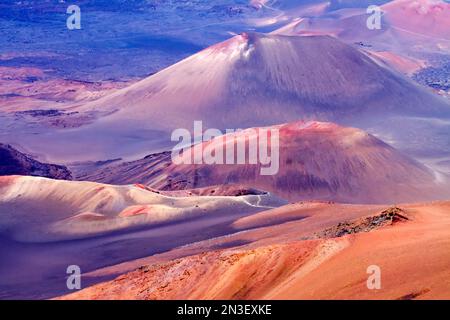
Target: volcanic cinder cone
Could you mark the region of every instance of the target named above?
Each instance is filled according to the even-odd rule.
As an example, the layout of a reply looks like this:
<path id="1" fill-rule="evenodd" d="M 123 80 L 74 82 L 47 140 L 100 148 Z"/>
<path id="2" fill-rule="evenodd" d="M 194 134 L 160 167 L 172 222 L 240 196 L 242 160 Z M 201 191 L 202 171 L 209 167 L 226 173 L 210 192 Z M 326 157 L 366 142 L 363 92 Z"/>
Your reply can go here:
<path id="1" fill-rule="evenodd" d="M 355 203 L 385 203 L 443 199 L 450 194 L 446 191 L 448 184 L 444 175 L 440 176 L 435 172 L 407 156 L 373 136 L 359 129 L 344 127 L 332 123 L 300 121 L 292 123 L 263 128 L 254 128 L 218 137 L 203 143 L 201 149 L 197 145 L 184 151 L 178 164 L 172 162 L 170 153 L 149 156 L 141 160 L 102 167 L 82 179 L 124 184 L 125 183 L 139 182 L 161 190 L 179 190 L 219 185 L 232 185 L 237 184 L 271 192 L 283 198 L 294 200 L 316 199 Z M 279 131 L 279 164 L 275 164 L 277 154 L 272 154 L 272 164 L 252 164 L 249 160 L 250 141 L 260 141 L 262 135 L 274 130 Z M 246 164 L 226 164 L 227 149 L 234 144 L 237 150 L 238 140 L 246 147 Z M 223 154 L 222 159 L 212 164 L 205 162 L 205 153 L 210 154 Z M 279 170 L 273 175 L 262 175 L 261 169 L 271 167 L 276 170 L 276 165 Z M 193 164 L 194 157 L 198 159 L 198 151 L 203 158 L 200 164 Z M 267 147 L 269 154 L 275 149 L 270 150 L 270 139 L 266 138 L 269 143 Z"/>

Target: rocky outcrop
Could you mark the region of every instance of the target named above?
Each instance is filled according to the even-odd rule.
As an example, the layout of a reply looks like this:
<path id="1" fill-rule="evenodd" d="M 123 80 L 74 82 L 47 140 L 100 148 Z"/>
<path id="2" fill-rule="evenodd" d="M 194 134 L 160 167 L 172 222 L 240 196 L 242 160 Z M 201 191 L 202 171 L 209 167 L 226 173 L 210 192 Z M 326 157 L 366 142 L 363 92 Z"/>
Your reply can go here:
<path id="1" fill-rule="evenodd" d="M 37 176 L 65 180 L 72 180 L 71 172 L 64 166 L 52 164 L 42 163 L 18 151 L 9 145 L 1 144 L 0 142 L 0 176 L 11 175 L 20 175 Z"/>

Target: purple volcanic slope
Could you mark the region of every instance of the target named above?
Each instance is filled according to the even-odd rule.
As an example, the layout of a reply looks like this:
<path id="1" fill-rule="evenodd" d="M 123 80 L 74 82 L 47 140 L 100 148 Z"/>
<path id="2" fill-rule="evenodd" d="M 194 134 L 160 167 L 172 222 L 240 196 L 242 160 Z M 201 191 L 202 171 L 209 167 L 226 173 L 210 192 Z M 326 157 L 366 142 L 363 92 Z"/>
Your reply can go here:
<path id="1" fill-rule="evenodd" d="M 438 181 L 433 171 L 404 155 L 378 139 L 359 129 L 342 127 L 332 123 L 312 122 L 297 122 L 272 127 L 279 130 L 280 135 L 279 164 L 279 172 L 272 176 L 261 176 L 261 165 L 212 165 L 202 164 L 190 165 L 186 164 L 178 165 L 172 163 L 170 153 L 162 153 L 149 156 L 141 160 L 117 164 L 113 163 L 103 166 L 79 178 L 86 180 L 118 184 L 141 183 L 160 190 L 181 190 L 219 185 L 241 185 L 271 192 L 283 198 L 291 200 L 304 200 L 311 199 L 330 200 L 349 203 L 383 203 L 417 201 L 444 199 L 450 195 L 448 191 L 448 181 Z M 256 139 L 257 135 L 247 129 L 233 136 L 227 135 L 233 139 L 225 141 L 223 136 L 218 137 L 209 142 L 204 142 L 204 146 L 209 148 L 213 146 L 223 150 L 230 141 L 242 141 Z M 189 155 L 191 149 L 185 152 L 185 158 Z"/>
<path id="2" fill-rule="evenodd" d="M 333 35 L 342 40 L 349 43 L 360 42 L 365 47 L 376 51 L 389 50 L 409 56 L 414 55 L 426 60 L 426 53 L 450 54 L 450 4 L 440 0 L 394 0 L 380 7 L 384 13 L 381 20 L 381 29 L 367 29 L 367 20 L 369 16 L 366 11 L 367 6 L 360 9 L 347 9 L 323 12 L 316 16 L 298 14 L 294 20 L 273 33 L 278 34 L 292 35 L 325 34 Z M 418 51 L 423 54 L 417 56 Z"/>
<path id="3" fill-rule="evenodd" d="M 208 127 L 225 128 L 249 127 L 257 125 L 267 125 L 304 118 L 327 120 L 359 119 L 364 116 L 409 115 L 419 116 L 441 114 L 450 115 L 450 107 L 443 101 L 399 75 L 381 66 L 360 51 L 328 36 L 294 37 L 254 34 L 243 34 L 207 49 L 142 81 L 92 103 L 85 105 L 82 109 L 114 113 L 101 121 L 110 125 L 127 124 L 138 128 L 169 129 L 180 127 L 191 128 L 194 120 L 203 120 Z"/>

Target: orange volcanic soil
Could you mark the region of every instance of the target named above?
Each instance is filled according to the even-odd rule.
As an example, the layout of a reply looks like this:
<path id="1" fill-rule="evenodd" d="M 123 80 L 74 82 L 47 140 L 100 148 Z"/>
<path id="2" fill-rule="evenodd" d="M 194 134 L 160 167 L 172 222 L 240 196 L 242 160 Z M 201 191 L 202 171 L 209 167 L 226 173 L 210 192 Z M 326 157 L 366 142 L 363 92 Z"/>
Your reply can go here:
<path id="1" fill-rule="evenodd" d="M 61 298 L 66 299 L 438 299 L 450 299 L 450 202 L 437 202 L 427 204 L 405 205 L 385 210 L 381 207 L 344 205 L 321 203 L 300 203 L 286 206 L 243 218 L 234 223 L 236 228 L 252 225 L 256 228 L 177 249 L 172 252 L 149 258 L 135 261 L 143 266 L 108 282 L 103 283 Z M 368 278 L 367 269 L 371 264 L 381 267 L 381 290 L 368 290 L 366 283 Z M 283 217 L 303 215 L 305 219 L 256 227 L 260 223 Z M 242 241 L 246 239 L 248 243 L 228 249 L 207 249 L 220 248 L 220 244 Z M 104 273 L 126 269 L 131 266 L 124 265 L 103 269 Z M 183 256 L 183 252 L 185 257 L 174 259 L 169 257 Z"/>

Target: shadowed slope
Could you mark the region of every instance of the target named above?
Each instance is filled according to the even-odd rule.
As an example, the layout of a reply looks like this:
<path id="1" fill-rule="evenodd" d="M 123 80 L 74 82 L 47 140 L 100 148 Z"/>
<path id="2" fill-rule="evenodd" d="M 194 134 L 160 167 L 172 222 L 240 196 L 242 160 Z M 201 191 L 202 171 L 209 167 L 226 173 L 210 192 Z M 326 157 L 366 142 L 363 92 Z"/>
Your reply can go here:
<path id="1" fill-rule="evenodd" d="M 269 125 L 305 119 L 330 121 L 366 129 L 371 133 L 383 135 L 401 149 L 410 149 L 411 153 L 429 148 L 436 152 L 450 153 L 450 146 L 443 136 L 450 129 L 432 124 L 433 118 L 450 119 L 450 106 L 447 101 L 431 93 L 401 75 L 387 68 L 360 50 L 328 36 L 294 37 L 252 33 L 240 35 L 206 49 L 141 81 L 106 96 L 73 109 L 82 114 L 86 113 L 97 118 L 92 123 L 69 130 L 42 129 L 30 131 L 7 121 L 5 126 L 24 133 L 13 136 L 7 131 L 7 138 L 29 150 L 45 154 L 49 159 L 63 163 L 78 161 L 93 161 L 120 158 L 130 159 L 166 149 L 173 145 L 169 133 L 176 128 L 192 128 L 194 120 L 202 120 L 205 128 L 232 129 Z M 418 118 L 425 120 L 427 127 L 418 134 Z M 432 145 L 421 140 L 438 139 Z"/>

